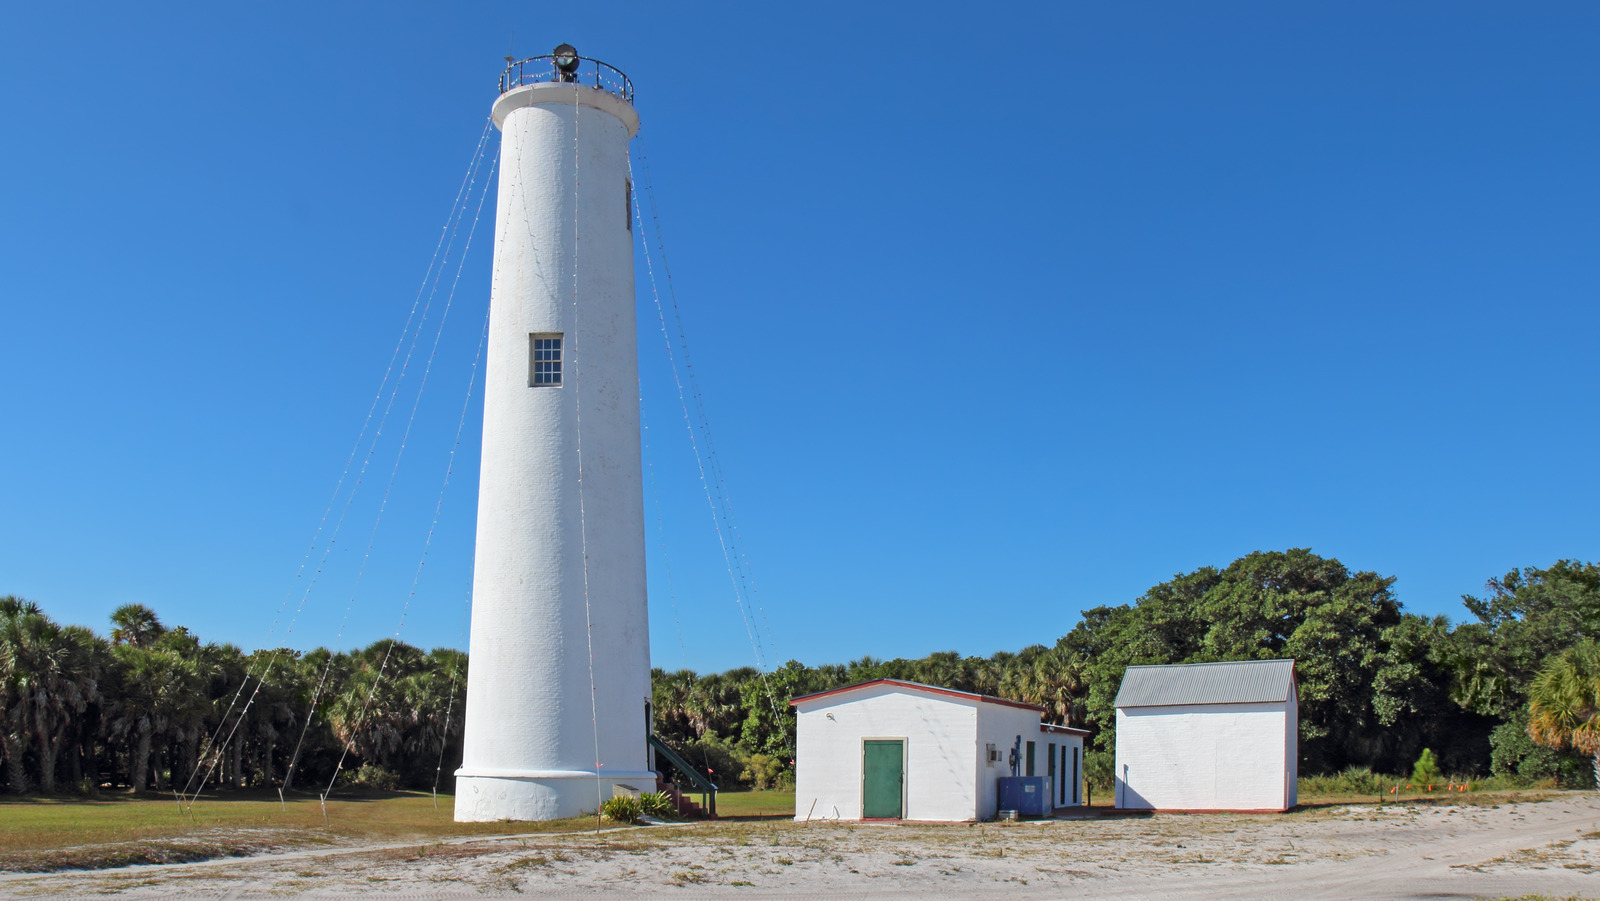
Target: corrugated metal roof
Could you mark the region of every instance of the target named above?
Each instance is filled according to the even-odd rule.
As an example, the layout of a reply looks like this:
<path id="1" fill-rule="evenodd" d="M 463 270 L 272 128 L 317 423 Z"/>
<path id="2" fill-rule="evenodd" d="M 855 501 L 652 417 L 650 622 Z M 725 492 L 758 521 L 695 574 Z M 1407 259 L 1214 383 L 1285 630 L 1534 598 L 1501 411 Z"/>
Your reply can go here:
<path id="1" fill-rule="evenodd" d="M 1281 659 L 1177 665 L 1131 666 L 1127 668 L 1114 704 L 1117 708 L 1209 704 L 1280 702 L 1288 699 L 1294 679 L 1294 660 Z"/>

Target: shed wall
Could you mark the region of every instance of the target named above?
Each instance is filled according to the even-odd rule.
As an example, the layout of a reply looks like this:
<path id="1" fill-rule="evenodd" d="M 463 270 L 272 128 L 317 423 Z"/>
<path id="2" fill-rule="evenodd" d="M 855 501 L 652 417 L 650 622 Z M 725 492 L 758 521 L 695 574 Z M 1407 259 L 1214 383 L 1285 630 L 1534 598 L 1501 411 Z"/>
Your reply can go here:
<path id="1" fill-rule="evenodd" d="M 1297 686 L 1291 685 L 1286 712 L 1285 744 L 1286 774 L 1286 798 L 1285 809 L 1293 807 L 1297 804 L 1298 760 L 1298 695 Z"/>
<path id="2" fill-rule="evenodd" d="M 885 687 L 866 689 L 843 700 L 835 696 L 797 704 L 796 819 L 860 819 L 862 799 L 862 742 L 867 739 L 904 739 L 906 748 L 904 817 L 912 820 L 963 821 L 974 819 L 978 801 L 976 784 L 978 703 Z"/>
<path id="3" fill-rule="evenodd" d="M 1084 794 L 1082 785 L 1083 775 L 1083 737 L 1067 733 L 1043 733 L 1039 740 L 1047 744 L 1053 742 L 1056 746 L 1056 777 L 1052 795 L 1054 807 L 1059 808 L 1077 806 L 1083 804 Z M 1077 753 L 1077 769 L 1075 782 L 1073 771 L 1073 750 Z"/>
<path id="4" fill-rule="evenodd" d="M 1198 809 L 1287 810 L 1286 794 L 1294 764 L 1294 716 L 1291 703 L 1193 705 L 1116 709 L 1116 806 L 1139 809 Z"/>
<path id="5" fill-rule="evenodd" d="M 991 704 L 979 705 L 975 754 L 976 804 L 974 818 L 987 819 L 995 816 L 998 810 L 998 778 L 1011 775 L 1009 752 L 1018 738 L 1022 738 L 1024 753 L 1028 740 L 1036 743 L 1036 775 L 1043 775 L 1047 772 L 1044 754 L 1047 742 L 1040 729 L 1039 711 Z M 990 766 L 986 760 L 988 743 L 995 743 L 1001 759 Z M 1019 766 L 1018 775 L 1026 775 L 1025 769 Z"/>

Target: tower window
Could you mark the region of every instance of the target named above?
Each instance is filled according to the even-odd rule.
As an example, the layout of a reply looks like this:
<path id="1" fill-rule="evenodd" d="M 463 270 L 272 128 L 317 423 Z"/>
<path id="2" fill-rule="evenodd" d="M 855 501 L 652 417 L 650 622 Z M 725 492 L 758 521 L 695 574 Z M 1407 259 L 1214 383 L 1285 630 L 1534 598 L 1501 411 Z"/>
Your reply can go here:
<path id="1" fill-rule="evenodd" d="M 562 335 L 558 333 L 550 334 L 530 333 L 530 370 L 529 383 L 530 387 L 559 387 L 562 383 Z"/>
<path id="2" fill-rule="evenodd" d="M 627 230 L 631 233 L 633 220 L 633 187 L 630 179 L 625 179 L 625 218 Z"/>

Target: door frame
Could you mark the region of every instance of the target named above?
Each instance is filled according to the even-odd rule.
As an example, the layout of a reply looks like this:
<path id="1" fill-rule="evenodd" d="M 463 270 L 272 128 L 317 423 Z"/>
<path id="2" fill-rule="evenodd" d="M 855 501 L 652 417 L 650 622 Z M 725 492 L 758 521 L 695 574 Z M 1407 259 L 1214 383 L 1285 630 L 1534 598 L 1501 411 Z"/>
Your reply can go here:
<path id="1" fill-rule="evenodd" d="M 861 779 L 860 786 L 860 816 L 863 820 L 868 819 L 866 812 L 866 778 L 867 774 L 866 759 L 866 747 L 868 742 L 898 742 L 901 749 L 899 799 L 900 816 L 889 818 L 874 817 L 870 819 L 905 819 L 907 810 L 908 756 L 907 746 L 908 742 L 907 736 L 862 736 L 860 743 Z"/>

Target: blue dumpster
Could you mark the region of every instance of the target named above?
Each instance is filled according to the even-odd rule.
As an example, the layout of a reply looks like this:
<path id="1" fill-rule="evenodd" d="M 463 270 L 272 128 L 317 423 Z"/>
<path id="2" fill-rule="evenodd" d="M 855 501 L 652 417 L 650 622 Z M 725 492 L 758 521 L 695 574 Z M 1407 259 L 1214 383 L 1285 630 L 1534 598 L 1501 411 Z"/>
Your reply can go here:
<path id="1" fill-rule="evenodd" d="M 1000 810 L 1015 810 L 1018 816 L 1048 816 L 1051 810 L 1047 777 L 1041 776 L 1030 777 L 998 777 L 998 806 Z"/>

